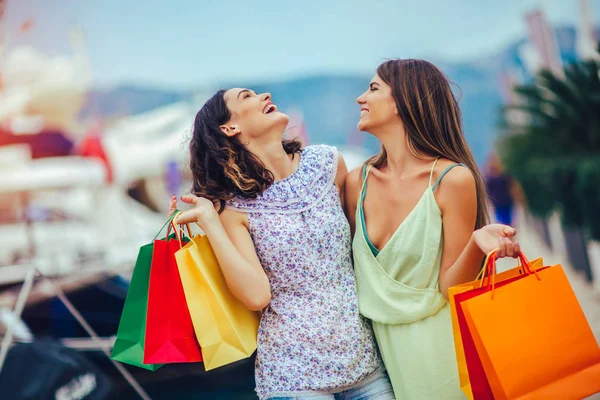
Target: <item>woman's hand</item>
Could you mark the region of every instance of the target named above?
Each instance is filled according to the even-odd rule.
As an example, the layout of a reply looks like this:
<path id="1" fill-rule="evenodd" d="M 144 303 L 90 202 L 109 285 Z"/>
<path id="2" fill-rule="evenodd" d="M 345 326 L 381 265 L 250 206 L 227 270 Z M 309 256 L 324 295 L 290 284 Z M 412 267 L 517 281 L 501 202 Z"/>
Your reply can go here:
<path id="1" fill-rule="evenodd" d="M 484 254 L 489 254 L 492 250 L 499 249 L 496 253 L 496 258 L 511 257 L 515 258 L 519 256 L 520 252 L 520 247 L 518 242 L 512 240 L 516 234 L 516 230 L 510 226 L 499 224 L 489 224 L 473 232 L 473 239 Z"/>
<path id="2" fill-rule="evenodd" d="M 220 223 L 218 214 L 214 206 L 213 202 L 205 198 L 191 195 L 181 197 L 181 200 L 185 203 L 194 205 L 194 207 L 187 210 L 183 211 L 177 215 L 174 222 L 180 224 L 198 223 L 201 229 L 206 232 L 213 223 Z"/>
<path id="3" fill-rule="evenodd" d="M 171 198 L 169 207 L 169 211 L 168 215 L 171 216 L 176 209 L 177 207 L 177 199 L 175 194 L 173 194 Z"/>

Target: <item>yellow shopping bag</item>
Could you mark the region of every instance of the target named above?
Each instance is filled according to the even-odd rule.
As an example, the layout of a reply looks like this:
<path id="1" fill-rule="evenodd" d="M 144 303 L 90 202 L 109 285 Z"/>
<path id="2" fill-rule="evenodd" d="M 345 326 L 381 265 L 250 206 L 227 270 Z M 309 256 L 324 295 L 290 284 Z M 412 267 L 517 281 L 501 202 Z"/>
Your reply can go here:
<path id="1" fill-rule="evenodd" d="M 456 295 L 469 291 L 481 285 L 481 275 L 475 280 L 448 288 L 448 294 L 450 307 L 456 356 L 460 385 L 463 392 L 469 399 L 473 400 L 474 396 L 472 390 L 467 365 L 458 319 L 455 298 Z M 524 273 L 523 268 L 520 266 L 495 275 L 496 282 L 500 282 L 514 277 Z M 535 270 L 543 267 L 543 261 L 541 257 L 530 262 L 531 268 Z M 482 268 L 482 273 L 485 271 Z"/>
<path id="2" fill-rule="evenodd" d="M 210 370 L 250 357 L 257 348 L 257 335 L 260 319 L 260 312 L 249 311 L 243 303 L 236 299 L 228 289 L 226 282 L 211 246 L 206 236 L 197 235 L 185 246 L 175 254 L 188 306 L 198 341 L 201 347 L 205 369 Z"/>

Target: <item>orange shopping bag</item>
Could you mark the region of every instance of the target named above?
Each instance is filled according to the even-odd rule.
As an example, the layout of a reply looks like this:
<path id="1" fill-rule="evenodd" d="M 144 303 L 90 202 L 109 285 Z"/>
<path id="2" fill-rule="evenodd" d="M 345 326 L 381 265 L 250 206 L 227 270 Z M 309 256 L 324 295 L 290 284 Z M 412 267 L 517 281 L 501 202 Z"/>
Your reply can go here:
<path id="1" fill-rule="evenodd" d="M 600 391 L 600 348 L 561 266 L 557 265 L 537 271 L 528 267 L 524 262 L 527 271 L 525 276 L 501 287 L 495 287 L 495 271 L 492 267 L 492 290 L 462 302 L 467 324 L 483 366 L 495 399 L 580 399 Z M 496 257 L 490 257 L 493 264 Z"/>
<path id="2" fill-rule="evenodd" d="M 448 291 L 458 372 L 461 389 L 470 400 L 482 400 L 492 398 L 491 390 L 475 348 L 472 337 L 468 329 L 461 304 L 465 300 L 476 296 L 486 291 L 482 286 L 485 279 L 484 274 L 488 268 L 489 257 L 476 280 L 451 287 Z M 511 281 L 524 274 L 525 270 L 523 266 L 519 266 L 496 275 L 495 281 L 500 283 Z M 543 267 L 543 260 L 539 258 L 531 262 L 531 268 L 536 269 Z"/>

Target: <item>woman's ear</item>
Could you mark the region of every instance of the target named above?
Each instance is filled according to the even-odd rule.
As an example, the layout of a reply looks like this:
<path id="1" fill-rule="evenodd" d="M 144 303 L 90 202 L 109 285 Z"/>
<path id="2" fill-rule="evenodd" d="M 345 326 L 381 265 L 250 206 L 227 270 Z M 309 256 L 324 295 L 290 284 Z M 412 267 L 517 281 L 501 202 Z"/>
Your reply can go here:
<path id="1" fill-rule="evenodd" d="M 234 125 L 230 125 L 224 124 L 219 127 L 224 134 L 229 137 L 233 137 L 241 133 L 238 126 Z"/>

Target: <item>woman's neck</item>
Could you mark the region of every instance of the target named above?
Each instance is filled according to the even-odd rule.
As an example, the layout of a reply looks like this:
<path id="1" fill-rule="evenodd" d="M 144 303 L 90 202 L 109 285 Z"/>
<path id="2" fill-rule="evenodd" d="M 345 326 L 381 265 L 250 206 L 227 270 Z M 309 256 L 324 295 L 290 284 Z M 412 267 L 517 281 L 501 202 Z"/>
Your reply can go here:
<path id="1" fill-rule="evenodd" d="M 378 135 L 387 154 L 387 159 L 386 164 L 381 168 L 385 171 L 395 176 L 402 176 L 406 173 L 410 174 L 414 168 L 421 168 L 422 164 L 426 163 L 430 163 L 431 157 L 416 155 L 410 149 L 404 128 L 401 127 L 389 132 L 384 132 L 380 135 Z"/>
<path id="2" fill-rule="evenodd" d="M 286 153 L 281 142 L 282 141 L 272 142 L 252 145 L 252 143 L 248 145 L 249 150 L 258 156 L 268 170 L 272 172 L 276 181 L 284 179 L 293 174 L 297 169 L 299 161 L 299 157 L 292 157 L 292 155 Z"/>

